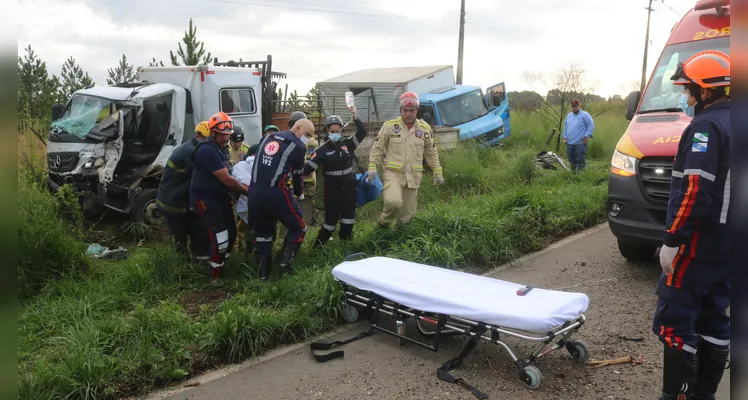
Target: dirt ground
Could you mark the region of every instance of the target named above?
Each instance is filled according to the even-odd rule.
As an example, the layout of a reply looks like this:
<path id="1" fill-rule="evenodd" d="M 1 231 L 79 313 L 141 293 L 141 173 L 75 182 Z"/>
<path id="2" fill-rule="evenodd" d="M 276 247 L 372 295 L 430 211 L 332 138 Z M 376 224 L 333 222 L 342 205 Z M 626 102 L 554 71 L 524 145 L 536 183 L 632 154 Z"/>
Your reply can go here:
<path id="1" fill-rule="evenodd" d="M 628 264 L 618 253 L 615 238 L 605 225 L 561 242 L 512 266 L 504 267 L 490 273 L 492 277 L 543 288 L 580 292 L 589 295 L 588 322 L 574 337 L 585 341 L 591 347 L 591 359 L 596 360 L 629 356 L 645 360 L 641 365 L 627 364 L 590 369 L 572 360 L 566 350 L 560 350 L 540 359 L 536 364 L 544 376 L 542 387 L 534 391 L 526 389 L 518 378 L 509 356 L 501 347 L 482 340 L 459 368 L 451 372 L 456 377 L 461 377 L 494 399 L 654 399 L 659 395 L 662 363 L 660 345 L 650 328 L 656 301 L 655 290 L 660 268 L 655 262 L 641 265 Z M 468 391 L 458 385 L 443 382 L 436 377 L 436 369 L 460 352 L 465 342 L 465 338 L 446 338 L 437 353 L 412 345 L 398 347 L 397 339 L 377 331 L 373 336 L 344 346 L 345 358 L 321 364 L 315 362 L 307 345 L 295 345 L 275 352 L 260 360 L 215 371 L 193 380 L 185 385 L 151 395 L 149 399 L 190 400 L 241 399 L 475 399 Z M 368 328 L 366 321 L 347 326 L 348 330 L 324 339 L 346 339 Z M 729 399 L 730 376 L 727 369 L 717 399 Z M 518 353 L 529 354 L 531 348 L 524 342 L 508 339 L 507 343 Z M 410 329 L 412 337 L 419 337 Z"/>

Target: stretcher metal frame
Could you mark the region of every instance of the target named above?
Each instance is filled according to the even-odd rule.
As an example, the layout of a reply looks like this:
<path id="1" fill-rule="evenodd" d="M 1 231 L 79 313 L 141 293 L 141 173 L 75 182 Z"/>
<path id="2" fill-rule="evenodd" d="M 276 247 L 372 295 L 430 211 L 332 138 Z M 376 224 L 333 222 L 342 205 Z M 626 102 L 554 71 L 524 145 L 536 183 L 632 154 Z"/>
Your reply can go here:
<path id="1" fill-rule="evenodd" d="M 459 365 L 480 339 L 502 346 L 507 352 L 515 364 L 518 376 L 527 388 L 534 390 L 540 388 L 542 381 L 540 370 L 534 365 L 537 360 L 561 348 L 565 348 L 575 361 L 583 363 L 589 359 L 590 350 L 587 344 L 580 340 L 570 339 L 586 322 L 585 314 L 581 314 L 574 319 L 552 329 L 544 334 L 526 332 L 511 328 L 493 325 L 458 317 L 416 310 L 389 300 L 373 292 L 361 290 L 337 279 L 343 289 L 342 307 L 343 319 L 348 322 L 356 322 L 359 317 L 359 307 L 369 316 L 371 328 L 388 334 L 398 338 L 399 344 L 412 343 L 433 351 L 438 351 L 441 339 L 446 336 L 467 335 L 471 340 L 460 355 L 443 366 L 440 370 L 446 368 L 445 372 Z M 502 336 L 506 336 L 537 343 L 539 344 L 531 354 L 523 358 L 518 357 L 508 344 L 502 340 Z M 405 323 L 406 319 L 414 319 L 419 334 L 432 339 L 428 342 L 414 339 L 405 335 Z M 381 326 L 378 322 L 380 312 L 395 318 L 396 331 Z M 440 379 L 462 384 L 467 387 L 479 398 L 488 398 L 479 395 L 461 379 L 444 379 L 440 371 L 437 371 Z M 345 261 L 365 254 L 357 253 L 348 256 Z M 424 323 L 434 326 L 432 330 L 425 329 Z"/>

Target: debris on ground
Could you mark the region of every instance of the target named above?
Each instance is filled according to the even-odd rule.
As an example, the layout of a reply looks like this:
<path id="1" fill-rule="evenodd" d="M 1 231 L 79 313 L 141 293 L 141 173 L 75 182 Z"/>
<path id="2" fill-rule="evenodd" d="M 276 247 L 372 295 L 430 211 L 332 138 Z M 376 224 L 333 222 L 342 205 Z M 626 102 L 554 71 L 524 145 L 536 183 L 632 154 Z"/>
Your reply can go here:
<path id="1" fill-rule="evenodd" d="M 87 249 L 86 254 L 90 257 L 95 258 L 99 258 L 115 260 L 123 260 L 128 259 L 129 255 L 128 250 L 120 246 L 116 249 L 112 250 L 97 243 L 92 243 Z"/>
<path id="2" fill-rule="evenodd" d="M 584 364 L 593 369 L 599 368 L 612 365 L 625 364 L 630 363 L 637 364 L 643 364 L 645 360 L 641 356 L 635 359 L 631 356 L 627 356 L 618 358 L 606 360 L 596 361 L 589 361 Z"/>

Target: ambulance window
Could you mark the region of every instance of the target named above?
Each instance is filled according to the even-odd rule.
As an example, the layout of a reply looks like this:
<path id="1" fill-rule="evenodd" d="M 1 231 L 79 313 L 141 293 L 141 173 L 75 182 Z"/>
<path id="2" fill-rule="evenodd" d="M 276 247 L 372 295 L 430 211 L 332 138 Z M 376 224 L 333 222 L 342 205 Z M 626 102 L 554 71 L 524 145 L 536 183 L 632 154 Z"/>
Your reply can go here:
<path id="1" fill-rule="evenodd" d="M 639 112 L 666 111 L 679 109 L 679 97 L 683 91 L 682 87 L 674 85 L 670 79 L 674 73 L 679 62 L 684 62 L 695 53 L 706 50 L 715 50 L 730 54 L 730 37 L 721 37 L 716 39 L 701 40 L 670 45 L 665 48 L 662 54 L 644 94 Z"/>
<path id="2" fill-rule="evenodd" d="M 252 88 L 233 88 L 229 89 L 221 89 L 220 94 L 220 105 L 221 111 L 231 115 L 236 114 L 251 114 L 256 112 L 256 108 L 254 92 Z"/>

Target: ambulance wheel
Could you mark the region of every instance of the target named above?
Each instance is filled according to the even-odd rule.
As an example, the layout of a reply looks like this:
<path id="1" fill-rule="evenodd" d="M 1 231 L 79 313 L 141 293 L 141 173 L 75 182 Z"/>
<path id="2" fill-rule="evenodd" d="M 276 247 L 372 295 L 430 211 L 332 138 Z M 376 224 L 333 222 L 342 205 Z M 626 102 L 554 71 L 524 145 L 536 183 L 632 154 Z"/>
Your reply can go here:
<path id="1" fill-rule="evenodd" d="M 652 259 L 655 255 L 656 247 L 652 246 L 642 245 L 636 245 L 617 240 L 619 251 L 624 258 L 630 261 L 635 262 L 647 261 Z"/>
<path id="2" fill-rule="evenodd" d="M 525 365 L 524 368 L 524 372 L 523 383 L 528 389 L 535 390 L 541 387 L 542 381 L 542 375 L 540 371 L 536 366 L 532 365 Z"/>
<path id="3" fill-rule="evenodd" d="M 358 309 L 348 303 L 342 303 L 342 316 L 345 321 L 349 323 L 353 323 L 357 321 L 359 317 Z"/>
<path id="4" fill-rule="evenodd" d="M 568 351 L 574 360 L 580 362 L 585 362 L 589 360 L 590 352 L 589 346 L 585 342 L 581 340 L 573 340 L 570 342 L 568 342 L 566 346 Z"/>

